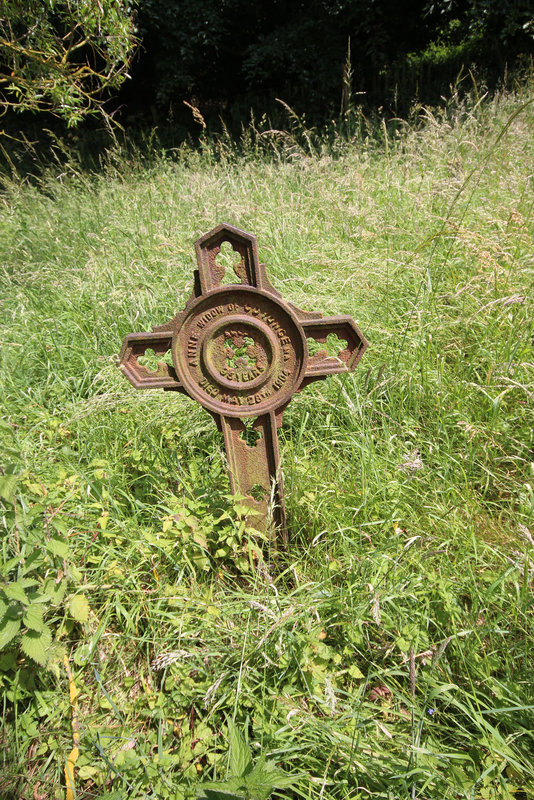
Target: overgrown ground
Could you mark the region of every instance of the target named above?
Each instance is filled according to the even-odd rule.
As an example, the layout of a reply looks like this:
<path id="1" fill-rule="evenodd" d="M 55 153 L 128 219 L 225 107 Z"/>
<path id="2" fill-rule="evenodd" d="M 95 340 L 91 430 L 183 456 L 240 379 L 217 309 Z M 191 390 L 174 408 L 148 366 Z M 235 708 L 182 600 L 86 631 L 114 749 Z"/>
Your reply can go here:
<path id="1" fill-rule="evenodd" d="M 173 153 L 111 154 L 99 175 L 84 174 L 73 161 L 31 183 L 7 177 L 1 199 L 2 325 L 2 586 L 0 590 L 0 683 L 3 693 L 0 798 L 69 798 L 64 771 L 68 757 L 76 798 L 183 798 L 247 769 L 247 740 L 254 765 L 246 795 L 261 800 L 277 784 L 277 797 L 321 799 L 534 798 L 533 612 L 534 540 L 532 284 L 533 280 L 534 106 L 525 90 L 492 100 L 452 102 L 442 111 L 418 109 L 410 123 L 368 124 L 354 114 L 345 133 L 324 143 L 294 122 L 290 134 L 246 132 L 239 154 L 227 140 Z M 192 291 L 193 241 L 223 220 L 255 233 L 274 285 L 290 300 L 305 308 L 353 315 L 372 343 L 356 373 L 318 383 L 293 398 L 280 433 L 291 541 L 289 553 L 257 552 L 257 537 L 241 522 L 239 502 L 229 496 L 222 442 L 209 415 L 186 397 L 132 390 L 115 366 L 123 335 L 168 320 Z M 204 790 L 212 800 L 246 796 L 237 781 L 226 781 L 227 793 Z"/>

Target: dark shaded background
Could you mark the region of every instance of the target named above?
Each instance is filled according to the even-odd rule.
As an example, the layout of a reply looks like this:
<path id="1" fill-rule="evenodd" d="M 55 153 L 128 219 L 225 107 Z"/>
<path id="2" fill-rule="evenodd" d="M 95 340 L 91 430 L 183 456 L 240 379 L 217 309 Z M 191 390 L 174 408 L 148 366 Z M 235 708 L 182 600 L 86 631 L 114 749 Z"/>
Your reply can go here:
<path id="1" fill-rule="evenodd" d="M 533 3 L 528 0 L 404 0 L 257 0 L 142 0 L 138 10 L 138 28 L 142 43 L 131 70 L 132 78 L 120 92 L 121 118 L 125 123 L 183 121 L 192 117 L 183 100 L 196 105 L 208 122 L 221 115 L 229 126 L 248 119 L 252 108 L 256 117 L 277 112 L 276 98 L 280 98 L 315 125 L 335 117 L 351 102 L 403 115 L 415 99 L 425 103 L 437 103 L 461 75 L 468 76 L 471 68 L 476 80 L 493 88 L 522 58 L 524 62 L 533 51 Z"/>
<path id="2" fill-rule="evenodd" d="M 308 125 L 321 126 L 345 119 L 347 111 L 361 108 L 365 113 L 382 115 L 387 120 L 408 115 L 413 104 L 435 105 L 451 95 L 451 90 L 484 92 L 508 84 L 528 69 L 533 72 L 534 36 L 534 0 L 307 0 L 137 0 L 134 11 L 140 44 L 131 64 L 130 77 L 117 93 L 105 97 L 104 109 L 126 130 L 126 142 L 142 142 L 156 127 L 159 144 L 172 147 L 205 131 L 219 133 L 224 126 L 235 136 L 253 119 L 261 126 L 287 129 L 291 115 L 283 101 Z M 35 163 L 35 149 L 20 156 L 20 133 L 44 152 L 59 138 L 71 151 L 77 148 L 89 162 L 98 164 L 98 155 L 110 145 L 110 137 L 100 117 L 89 118 L 74 129 L 47 113 L 8 113 L 2 119 L 5 152 L 14 162 L 29 155 Z M 91 55 L 80 50 L 83 59 Z"/>

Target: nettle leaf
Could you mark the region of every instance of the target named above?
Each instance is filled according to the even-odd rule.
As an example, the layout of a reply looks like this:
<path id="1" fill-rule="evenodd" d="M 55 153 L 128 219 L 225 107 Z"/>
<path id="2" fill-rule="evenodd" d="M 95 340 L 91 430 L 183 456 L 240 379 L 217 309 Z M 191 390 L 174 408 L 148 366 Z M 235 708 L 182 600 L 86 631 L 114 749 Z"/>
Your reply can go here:
<path id="1" fill-rule="evenodd" d="M 29 578 L 25 578 L 23 577 L 18 581 L 24 590 L 35 587 L 35 586 L 39 586 L 39 582 L 37 579 Z"/>
<path id="2" fill-rule="evenodd" d="M 37 632 L 41 632 L 45 626 L 43 618 L 43 609 L 41 605 L 32 604 L 27 608 L 23 618 L 23 622 L 26 627 Z"/>
<path id="3" fill-rule="evenodd" d="M 13 619 L 8 616 L 6 616 L 0 624 L 0 651 L 5 648 L 8 643 L 16 636 L 20 629 L 21 625 L 21 621 L 18 619 Z"/>
<path id="4" fill-rule="evenodd" d="M 82 571 L 78 569 L 78 568 L 71 564 L 69 570 L 69 576 L 72 581 L 78 584 L 82 582 L 83 575 Z"/>
<path id="5" fill-rule="evenodd" d="M 9 465 L 6 469 L 5 474 L 0 476 L 0 497 L 7 502 L 9 502 L 13 499 L 20 476 L 13 474 L 13 467 Z"/>
<path id="6" fill-rule="evenodd" d="M 63 520 L 54 517 L 51 523 L 55 530 L 67 537 L 69 528 L 68 523 Z"/>
<path id="7" fill-rule="evenodd" d="M 0 620 L 2 620 L 5 615 L 7 611 L 9 606 L 8 602 L 0 596 Z"/>
<path id="8" fill-rule="evenodd" d="M 49 650 L 52 640 L 52 634 L 50 628 L 45 624 L 41 632 L 29 631 L 22 636 L 21 643 L 21 647 L 24 653 L 41 666 L 46 666 L 49 656 Z"/>
<path id="9" fill-rule="evenodd" d="M 17 656 L 15 651 L 8 651 L 0 656 L 0 671 L 9 672 L 16 669 L 17 665 Z"/>
<path id="10" fill-rule="evenodd" d="M 245 800 L 246 796 L 244 788 L 240 779 L 235 778 L 231 778 L 224 782 L 215 782 L 201 785 L 197 791 L 197 797 L 201 800 Z"/>
<path id="11" fill-rule="evenodd" d="M 29 604 L 28 598 L 21 584 L 17 582 L 7 584 L 4 588 L 5 595 L 10 599 L 15 600 L 26 605 Z"/>
<path id="12" fill-rule="evenodd" d="M 38 569 L 44 562 L 44 555 L 42 549 L 35 549 L 27 556 L 26 556 L 22 570 L 22 575 L 25 575 L 29 572 L 34 569 Z"/>
<path id="13" fill-rule="evenodd" d="M 7 576 L 15 566 L 16 567 L 20 565 L 20 557 L 16 556 L 0 565 L 0 574 Z"/>
<path id="14" fill-rule="evenodd" d="M 252 768 L 252 754 L 250 748 L 233 722 L 229 719 L 228 724 L 230 752 L 229 761 L 229 770 L 232 777 L 240 777 L 244 776 L 250 772 Z"/>
<path id="15" fill-rule="evenodd" d="M 47 669 L 51 671 L 59 680 L 60 674 L 60 666 L 62 665 L 66 651 L 65 646 L 57 642 L 53 642 L 49 649 L 48 654 Z"/>
<path id="16" fill-rule="evenodd" d="M 68 543 L 61 539 L 57 538 L 51 538 L 46 544 L 46 549 L 52 554 L 64 559 L 68 558 L 69 550 Z"/>
<path id="17" fill-rule="evenodd" d="M 273 760 L 267 760 L 263 755 L 257 762 L 252 771 L 246 778 L 247 786 L 259 800 L 266 800 L 275 788 L 288 788 L 294 785 L 300 776 L 296 775 L 290 775 L 280 768 L 276 764 Z"/>
<path id="18" fill-rule="evenodd" d="M 273 776 L 263 770 L 263 764 L 257 764 L 250 774 L 246 778 L 246 784 L 249 791 L 256 800 L 267 800 L 276 786 Z"/>
<path id="19" fill-rule="evenodd" d="M 80 623 L 84 623 L 88 620 L 90 608 L 89 603 L 84 594 L 73 596 L 69 604 L 69 611 L 74 620 Z"/>
<path id="20" fill-rule="evenodd" d="M 61 580 L 58 584 L 54 578 L 47 578 L 44 584 L 43 590 L 40 594 L 40 601 L 48 601 L 56 605 L 62 602 L 67 586 L 67 580 Z"/>

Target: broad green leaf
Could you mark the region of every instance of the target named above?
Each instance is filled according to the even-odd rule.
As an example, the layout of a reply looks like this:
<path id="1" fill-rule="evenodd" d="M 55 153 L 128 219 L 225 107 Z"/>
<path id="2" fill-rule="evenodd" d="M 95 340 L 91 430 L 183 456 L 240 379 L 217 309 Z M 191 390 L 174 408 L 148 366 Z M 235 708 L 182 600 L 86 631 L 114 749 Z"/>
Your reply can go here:
<path id="1" fill-rule="evenodd" d="M 16 669 L 17 663 L 17 656 L 16 651 L 8 651 L 0 656 L 0 671 L 9 672 Z"/>
<path id="2" fill-rule="evenodd" d="M 208 545 L 206 536 L 203 531 L 196 531 L 193 535 L 192 539 L 204 549 L 208 549 Z"/>
<path id="3" fill-rule="evenodd" d="M 22 587 L 25 590 L 39 585 L 39 581 L 35 579 L 31 578 L 26 578 L 22 577 L 24 578 L 20 578 L 18 582 Z"/>
<path id="4" fill-rule="evenodd" d="M 101 514 L 101 515 L 97 521 L 97 525 L 99 526 L 102 531 L 105 531 L 107 527 L 109 519 L 109 512 L 105 511 Z"/>
<path id="5" fill-rule="evenodd" d="M 55 583 L 55 590 L 52 598 L 54 603 L 59 604 L 63 599 L 67 589 L 67 580 L 63 580 L 58 583 Z"/>
<path id="6" fill-rule="evenodd" d="M 260 757 L 254 768 L 250 774 L 246 776 L 246 780 L 247 786 L 258 800 L 266 800 L 272 792 L 274 788 L 288 788 L 294 785 L 300 776 L 288 774 L 278 767 L 274 761 L 265 759 L 265 757 Z"/>
<path id="7" fill-rule="evenodd" d="M 363 674 L 357 666 L 357 665 L 354 664 L 349 667 L 348 672 L 351 677 L 357 680 L 360 680 L 364 678 Z"/>
<path id="8" fill-rule="evenodd" d="M 82 765 L 78 770 L 78 776 L 80 780 L 86 780 L 91 779 L 95 776 L 99 774 L 99 768 L 89 765 Z"/>
<path id="9" fill-rule="evenodd" d="M 35 631 L 40 632 L 44 629 L 43 613 L 43 609 L 42 605 L 32 604 L 27 608 L 23 618 L 23 622 L 26 627 Z"/>
<path id="10" fill-rule="evenodd" d="M 245 787 L 242 778 L 237 777 L 233 778 L 231 777 L 221 782 L 215 782 L 202 786 L 211 789 L 215 789 L 224 793 L 237 792 L 245 793 Z"/>
<path id="11" fill-rule="evenodd" d="M 44 560 L 44 552 L 40 549 L 34 549 L 26 558 L 22 570 L 22 575 L 26 574 L 30 571 L 39 567 L 43 564 Z"/>
<path id="12" fill-rule="evenodd" d="M 19 565 L 21 561 L 20 557 L 17 556 L 4 562 L 0 565 L 0 574 L 4 575 L 8 575 L 11 570 Z"/>
<path id="13" fill-rule="evenodd" d="M 59 533 L 65 535 L 63 536 L 68 536 L 69 527 L 67 523 L 63 520 L 56 517 L 54 517 L 51 524 Z"/>
<path id="14" fill-rule="evenodd" d="M 45 582 L 43 589 L 39 596 L 39 602 L 50 602 L 54 604 L 59 604 L 63 599 L 67 586 L 66 580 L 62 580 L 58 584 L 54 578 L 48 578 Z"/>
<path id="15" fill-rule="evenodd" d="M 57 538 L 51 538 L 46 544 L 46 549 L 51 553 L 65 560 L 68 557 L 69 551 L 68 543 L 61 539 Z"/>
<path id="16" fill-rule="evenodd" d="M 29 481 L 25 481 L 24 484 L 31 493 L 39 497 L 43 497 L 46 496 L 46 489 L 42 486 L 40 484 Z"/>
<path id="17" fill-rule="evenodd" d="M 5 599 L 3 599 L 0 595 L 0 621 L 2 620 L 6 613 L 9 606 Z"/>
<path id="18" fill-rule="evenodd" d="M 197 789 L 197 797 L 201 800 L 245 800 L 246 796 L 243 785 L 240 779 L 234 778 L 223 782 L 215 782 L 204 784 Z"/>
<path id="19" fill-rule="evenodd" d="M 24 604 L 27 605 L 29 602 L 28 598 L 21 585 L 17 582 L 7 584 L 4 588 L 5 595 L 10 599 L 15 600 Z"/>
<path id="20" fill-rule="evenodd" d="M 229 769 L 231 777 L 241 777 L 247 774 L 252 768 L 252 755 L 249 747 L 233 722 L 229 719 L 228 724 L 230 752 L 229 761 Z"/>
<path id="21" fill-rule="evenodd" d="M 295 785 L 299 777 L 302 777 L 302 775 L 298 776 L 293 775 L 293 776 L 286 773 L 282 770 L 277 768 L 277 772 L 275 776 L 273 776 L 274 782 L 274 787 L 278 789 L 285 788 L 289 788 Z"/>
<path id="22" fill-rule="evenodd" d="M 19 631 L 22 622 L 18 619 L 12 619 L 8 617 L 5 617 L 0 624 L 0 651 L 5 648 L 8 643 L 16 636 Z"/>
<path id="23" fill-rule="evenodd" d="M 19 480 L 19 476 L 12 473 L 13 467 L 7 467 L 5 474 L 0 476 L 0 497 L 7 502 L 9 502 L 13 499 L 17 485 Z"/>
<path id="24" fill-rule="evenodd" d="M 251 796 L 256 800 L 268 800 L 275 787 L 273 783 L 267 778 L 260 774 L 256 774 L 253 772 L 246 777 L 247 796 Z"/>
<path id="25" fill-rule="evenodd" d="M 45 624 L 41 632 L 33 631 L 29 631 L 22 636 L 21 643 L 21 647 L 24 653 L 41 666 L 46 666 L 49 656 L 49 650 L 52 639 L 52 634 L 50 628 Z"/>
<path id="26" fill-rule="evenodd" d="M 53 710 L 55 703 L 55 693 L 51 691 L 44 691 L 34 690 L 34 697 L 38 716 L 41 717 L 52 716 L 54 712 Z"/>
<path id="27" fill-rule="evenodd" d="M 46 665 L 48 670 L 50 670 L 59 680 L 60 674 L 60 668 L 63 664 L 65 652 L 66 652 L 65 646 L 58 642 L 53 642 L 48 651 L 48 659 Z"/>
<path id="28" fill-rule="evenodd" d="M 90 608 L 88 601 L 84 594 L 73 596 L 69 604 L 69 610 L 72 617 L 79 623 L 85 623 L 88 619 Z"/>
<path id="29" fill-rule="evenodd" d="M 248 506 L 241 503 L 237 503 L 234 505 L 234 509 L 237 515 L 247 517 L 247 518 L 255 516 L 261 516 L 261 512 Z"/>

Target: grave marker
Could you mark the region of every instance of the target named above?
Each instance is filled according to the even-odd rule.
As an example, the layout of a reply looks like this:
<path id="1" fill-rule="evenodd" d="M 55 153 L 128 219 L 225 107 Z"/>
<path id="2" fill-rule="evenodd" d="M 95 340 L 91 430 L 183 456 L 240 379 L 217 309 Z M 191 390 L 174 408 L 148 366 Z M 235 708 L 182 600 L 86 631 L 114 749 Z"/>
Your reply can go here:
<path id="1" fill-rule="evenodd" d="M 267 278 L 265 266 L 259 263 L 255 236 L 222 223 L 195 243 L 198 268 L 195 272 L 194 291 L 185 308 L 170 321 L 148 332 L 127 334 L 120 355 L 120 368 L 135 388 L 162 388 L 169 391 L 180 391 L 197 401 L 211 413 L 224 437 L 232 492 L 244 495 L 249 509 L 259 513 L 251 515 L 251 524 L 257 528 L 267 529 L 271 510 L 273 522 L 286 542 L 287 538 L 279 460 L 277 428 L 281 425 L 283 412 L 293 395 L 313 381 L 355 369 L 368 344 L 350 315 L 324 317 L 319 313 L 303 311 L 284 299 Z M 240 259 L 232 266 L 239 283 L 222 284 L 226 268 L 216 261 L 223 242 L 228 242 Z M 332 358 L 324 348 L 313 355 L 309 352 L 307 338 L 325 344 L 330 333 L 346 341 L 347 346 Z M 159 360 L 155 371 L 138 362 L 149 348 L 161 358 L 171 351 L 173 366 Z"/>

